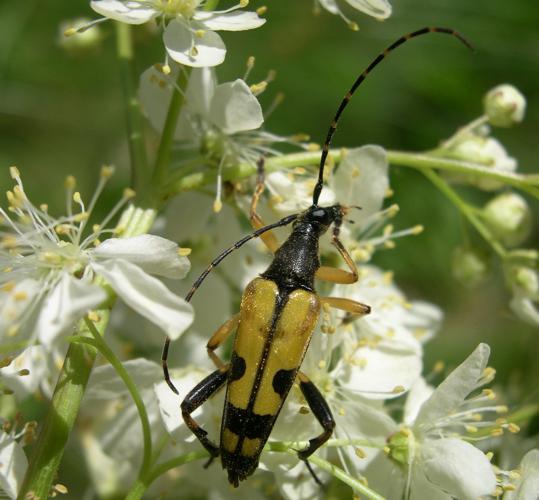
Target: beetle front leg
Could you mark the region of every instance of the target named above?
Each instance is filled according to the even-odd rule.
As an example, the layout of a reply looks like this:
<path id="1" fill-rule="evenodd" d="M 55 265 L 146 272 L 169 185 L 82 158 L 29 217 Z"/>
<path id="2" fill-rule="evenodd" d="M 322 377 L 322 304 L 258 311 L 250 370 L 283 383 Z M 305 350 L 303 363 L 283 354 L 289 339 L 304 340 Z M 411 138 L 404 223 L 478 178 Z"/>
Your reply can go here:
<path id="1" fill-rule="evenodd" d="M 298 378 L 301 391 L 314 415 L 324 430 L 323 433 L 309 440 L 309 445 L 303 450 L 298 451 L 298 457 L 302 460 L 307 461 L 308 457 L 312 454 L 330 438 L 335 427 L 335 423 L 330 408 L 322 395 L 318 389 L 304 373 L 298 371 Z"/>
<path id="2" fill-rule="evenodd" d="M 222 388 L 226 382 L 228 374 L 228 367 L 224 370 L 216 370 L 204 379 L 191 390 L 184 399 L 181 404 L 182 417 L 188 427 L 210 454 L 211 458 L 207 465 L 211 462 L 211 460 L 219 455 L 220 448 L 211 441 L 207 436 L 208 433 L 192 418 L 191 414 L 199 407 Z"/>
<path id="3" fill-rule="evenodd" d="M 343 269 L 326 266 L 321 266 L 316 273 L 316 278 L 339 284 L 352 284 L 358 281 L 359 276 L 356 264 L 338 237 L 340 226 L 336 224 L 332 238 L 332 244 L 336 247 L 349 269 L 349 271 Z"/>

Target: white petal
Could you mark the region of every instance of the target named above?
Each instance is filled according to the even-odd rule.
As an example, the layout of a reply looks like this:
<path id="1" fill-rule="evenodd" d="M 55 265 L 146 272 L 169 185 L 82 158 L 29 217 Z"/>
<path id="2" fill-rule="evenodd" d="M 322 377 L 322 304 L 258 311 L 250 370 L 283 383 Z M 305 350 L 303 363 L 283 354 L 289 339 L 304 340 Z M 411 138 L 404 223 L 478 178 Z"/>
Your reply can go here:
<path id="1" fill-rule="evenodd" d="M 385 0 L 346 0 L 349 5 L 356 9 L 361 11 L 378 19 L 384 19 L 390 16 L 392 12 L 392 8 L 390 4 Z"/>
<path id="2" fill-rule="evenodd" d="M 76 321 L 89 311 L 100 305 L 107 297 L 106 293 L 101 287 L 94 285 L 83 279 L 76 279 L 65 272 L 56 286 L 49 294 L 43 303 L 37 324 L 38 337 L 43 345 L 50 349 L 52 343 L 61 335 L 67 333 L 69 329 L 73 327 Z"/>
<path id="3" fill-rule="evenodd" d="M 223 62 L 226 54 L 226 48 L 220 36 L 215 32 L 206 30 L 202 36 L 196 36 L 191 30 L 203 29 L 203 26 L 191 22 L 191 29 L 179 20 L 172 20 L 165 29 L 163 36 L 164 43 L 169 56 L 178 63 L 193 67 L 206 67 L 217 66 Z"/>
<path id="4" fill-rule="evenodd" d="M 143 24 L 159 14 L 154 8 L 145 7 L 141 2 L 137 1 L 103 0 L 94 0 L 89 3 L 92 9 L 105 17 L 118 21 L 136 25 L 137 24 Z"/>
<path id="5" fill-rule="evenodd" d="M 454 497 L 451 496 L 442 491 L 438 486 L 430 482 L 426 477 L 422 468 L 418 466 L 414 466 L 410 478 L 410 496 L 409 500 L 454 500 Z"/>
<path id="6" fill-rule="evenodd" d="M 467 396 L 471 392 L 477 388 L 477 384 L 483 373 L 489 359 L 490 349 L 488 345 L 481 343 L 474 351 L 471 355 L 448 376 L 435 390 L 429 399 L 423 404 L 416 420 L 416 425 L 421 425 L 423 422 L 428 424 L 437 419 L 450 414 L 457 409 Z"/>
<path id="7" fill-rule="evenodd" d="M 539 310 L 535 302 L 531 298 L 524 296 L 516 296 L 512 298 L 510 303 L 510 307 L 517 316 L 522 320 L 527 322 L 535 327 L 539 326 Z"/>
<path id="8" fill-rule="evenodd" d="M 96 367 L 92 372 L 85 395 L 85 402 L 98 399 L 103 400 L 114 399 L 122 397 L 128 394 L 127 388 L 114 369 L 110 364 Z M 143 358 L 137 358 L 123 363 L 124 367 L 131 377 L 133 381 L 140 390 L 147 388 L 149 389 L 153 388 L 153 384 L 161 380 L 163 376 L 161 365 Z"/>
<path id="9" fill-rule="evenodd" d="M 16 286 L 10 293 L 4 292 L 0 292 L 0 339 L 5 339 L 5 335 L 11 325 L 16 325 L 31 306 L 38 293 L 40 292 L 41 284 L 36 280 L 27 278 L 17 282 Z"/>
<path id="10" fill-rule="evenodd" d="M 240 31 L 253 29 L 261 26 L 267 21 L 263 18 L 260 18 L 256 12 L 242 11 L 235 10 L 227 13 L 220 13 L 199 11 L 194 14 L 193 19 L 200 21 L 203 26 L 210 30 Z"/>
<path id="11" fill-rule="evenodd" d="M 339 13 L 339 9 L 337 5 L 336 0 L 318 0 L 321 5 L 327 10 L 333 14 L 337 14 Z"/>
<path id="12" fill-rule="evenodd" d="M 28 462 L 21 445 L 2 431 L 0 431 L 0 484 L 2 489 L 10 498 L 15 499 L 24 478 L 28 464 Z"/>
<path id="13" fill-rule="evenodd" d="M 403 422 L 410 426 L 415 420 L 423 403 L 431 396 L 434 390 L 432 386 L 428 385 L 423 377 L 418 377 L 411 387 L 408 393 L 404 409 Z"/>
<path id="14" fill-rule="evenodd" d="M 210 107 L 210 118 L 224 133 L 231 134 L 242 131 L 254 130 L 260 127 L 264 120 L 261 106 L 257 99 L 243 80 L 238 79 L 233 82 L 228 82 L 217 86 Z"/>
<path id="15" fill-rule="evenodd" d="M 515 491 L 507 491 L 502 500 L 537 500 L 539 489 L 539 449 L 535 449 L 528 452 L 524 457 L 519 467 L 521 476 L 517 482 Z"/>
<path id="16" fill-rule="evenodd" d="M 129 306 L 164 330 L 167 335 L 173 339 L 177 338 L 189 327 L 193 319 L 193 311 L 191 305 L 168 290 L 166 286 L 157 279 L 149 275 L 132 263 L 120 259 L 108 261 L 102 264 L 95 262 L 91 264 L 96 273 L 103 276 L 110 284 L 115 291 Z"/>
<path id="17" fill-rule="evenodd" d="M 349 206 L 360 206 L 361 210 L 353 210 L 350 214 L 350 218 L 354 220 L 359 229 L 368 218 L 381 209 L 384 198 L 387 194 L 389 185 L 387 156 L 385 150 L 378 146 L 368 145 L 357 148 L 348 151 L 340 163 L 335 173 L 331 178 L 329 184 L 341 204 Z"/>
<path id="18" fill-rule="evenodd" d="M 111 238 L 105 241 L 92 251 L 92 255 L 101 259 L 122 259 L 137 265 L 146 272 L 151 274 L 160 275 L 168 278 L 179 279 L 184 278 L 190 268 L 190 264 L 188 259 L 178 255 L 178 245 L 171 241 L 158 236 L 147 234 L 141 235 L 129 238 Z"/>
<path id="19" fill-rule="evenodd" d="M 8 365 L 0 370 L 0 375 L 3 383 L 9 388 L 13 390 L 18 397 L 23 398 L 36 391 L 48 373 L 45 349 L 43 346 L 31 346 L 27 348 Z M 28 370 L 30 374 L 22 376 L 18 374 L 23 369 Z"/>
<path id="20" fill-rule="evenodd" d="M 496 478 L 491 463 L 483 452 L 466 442 L 456 439 L 441 439 L 423 443 L 420 450 L 417 466 L 421 468 L 427 479 L 443 491 L 461 500 L 477 500 L 480 496 L 493 494 L 496 487 Z"/>

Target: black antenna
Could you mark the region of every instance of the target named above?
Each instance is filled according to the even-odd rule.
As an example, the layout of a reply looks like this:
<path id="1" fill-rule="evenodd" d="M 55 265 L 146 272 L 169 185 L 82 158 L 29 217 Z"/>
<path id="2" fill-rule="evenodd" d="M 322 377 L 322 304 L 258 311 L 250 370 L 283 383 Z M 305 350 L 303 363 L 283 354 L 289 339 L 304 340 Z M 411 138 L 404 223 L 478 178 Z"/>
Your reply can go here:
<path id="1" fill-rule="evenodd" d="M 313 205 L 317 206 L 318 202 L 323 186 L 323 178 L 324 168 L 332 139 L 342 113 L 348 104 L 354 93 L 370 72 L 392 51 L 410 39 L 429 33 L 439 33 L 448 34 L 455 37 L 470 49 L 473 50 L 472 46 L 461 34 L 454 30 L 446 28 L 436 27 L 427 27 L 405 35 L 401 37 L 379 54 L 357 78 L 354 83 L 341 102 L 331 123 L 322 151 L 319 169 L 318 180 L 313 193 Z"/>
<path id="2" fill-rule="evenodd" d="M 200 275 L 194 283 L 185 298 L 186 302 L 190 302 L 196 291 L 211 271 L 227 256 L 235 250 L 239 248 L 249 241 L 274 228 L 286 226 L 296 220 L 299 214 L 293 214 L 283 218 L 276 222 L 265 226 L 256 230 L 239 240 L 216 257 Z M 162 364 L 165 381 L 174 393 L 178 394 L 178 391 L 170 379 L 167 362 L 169 348 L 171 340 L 170 337 L 166 337 L 162 353 Z"/>

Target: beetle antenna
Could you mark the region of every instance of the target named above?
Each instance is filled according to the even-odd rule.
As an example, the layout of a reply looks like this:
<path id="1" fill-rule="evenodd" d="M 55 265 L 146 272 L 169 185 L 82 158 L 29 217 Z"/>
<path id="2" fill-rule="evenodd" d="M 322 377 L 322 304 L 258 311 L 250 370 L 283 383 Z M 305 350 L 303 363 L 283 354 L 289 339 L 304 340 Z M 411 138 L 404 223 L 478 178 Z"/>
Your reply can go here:
<path id="1" fill-rule="evenodd" d="M 299 214 L 293 214 L 285 217 L 274 223 L 267 225 L 252 232 L 239 240 L 216 257 L 200 275 L 194 283 L 185 298 L 186 302 L 190 302 L 196 291 L 211 271 L 226 257 L 235 250 L 239 248 L 249 241 L 274 228 L 286 226 L 296 220 Z M 170 343 L 171 339 L 167 336 L 164 343 L 162 354 L 162 365 L 165 381 L 174 393 L 178 394 L 178 391 L 170 379 L 167 362 Z"/>
<path id="2" fill-rule="evenodd" d="M 342 113 L 348 104 L 354 93 L 370 72 L 392 51 L 410 39 L 429 33 L 437 33 L 448 34 L 456 38 L 466 46 L 473 51 L 472 45 L 459 33 L 453 29 L 438 27 L 426 27 L 421 29 L 407 34 L 401 37 L 379 54 L 357 78 L 341 102 L 333 119 L 329 128 L 322 150 L 319 171 L 318 180 L 313 193 L 313 205 L 317 206 L 318 202 L 323 186 L 323 180 L 324 168 L 333 136 Z"/>

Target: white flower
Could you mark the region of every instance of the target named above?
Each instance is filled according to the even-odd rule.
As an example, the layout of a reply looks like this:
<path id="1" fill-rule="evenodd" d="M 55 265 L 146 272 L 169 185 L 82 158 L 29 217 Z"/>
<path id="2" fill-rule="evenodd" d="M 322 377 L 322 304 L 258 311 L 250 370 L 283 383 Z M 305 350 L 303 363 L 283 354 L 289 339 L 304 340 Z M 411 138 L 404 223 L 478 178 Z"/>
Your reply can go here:
<path id="1" fill-rule="evenodd" d="M 536 269 L 526 266 L 508 265 L 505 271 L 507 281 L 513 293 L 510 306 L 514 313 L 523 320 L 535 326 L 539 325 L 539 309 L 537 304 L 539 303 L 539 274 Z"/>
<path id="2" fill-rule="evenodd" d="M 503 500 L 536 500 L 539 490 L 539 450 L 535 449 L 528 452 L 524 457 L 521 462 L 518 472 L 510 474 L 511 481 L 510 486 L 504 484 L 506 492 L 503 496 Z"/>
<path id="3" fill-rule="evenodd" d="M 17 184 L 13 190 L 8 192 L 9 212 L 0 208 L 4 227 L 0 248 L 0 266 L 4 271 L 0 276 L 0 330 L 7 338 L 20 334 L 39 340 L 49 350 L 60 335 L 65 334 L 82 315 L 102 304 L 108 298 L 104 289 L 93 283 L 96 277 L 102 277 L 126 303 L 140 314 L 156 324 L 170 337 L 177 338 L 191 323 L 193 314 L 191 306 L 168 290 L 153 274 L 179 279 L 184 277 L 189 268 L 188 259 L 178 256 L 178 248 L 175 243 L 153 235 L 141 235 L 123 239 L 111 238 L 102 243 L 98 238 L 108 234 L 120 234 L 123 230 L 122 220 L 116 230 L 106 229 L 107 224 L 132 195 L 129 190 L 100 224 L 96 225 L 86 234 L 87 223 L 99 195 L 111 172 L 109 167 L 104 169 L 97 189 L 87 208 L 77 192 L 73 193 L 74 179 L 70 178 L 67 183 L 67 215 L 59 218 L 52 217 L 45 206 L 35 207 L 27 197 L 17 169 L 12 166 L 11 173 Z M 73 201 L 80 207 L 78 213 L 73 213 Z M 125 216 L 134 210 L 132 206 Z"/>
<path id="4" fill-rule="evenodd" d="M 215 31 L 219 30 L 232 31 L 250 30 L 259 27 L 265 23 L 265 19 L 260 18 L 256 12 L 247 12 L 238 10 L 247 4 L 243 1 L 227 10 L 219 11 L 204 11 L 202 8 L 203 0 L 93 0 L 90 5 L 96 12 L 108 18 L 134 25 L 145 23 L 153 19 L 159 18 L 164 29 L 163 38 L 167 53 L 173 60 L 181 64 L 194 67 L 206 67 L 219 65 L 223 62 L 226 54 L 226 48 L 222 39 Z"/>
<path id="5" fill-rule="evenodd" d="M 23 450 L 23 445 L 18 441 L 22 439 L 23 443 L 28 440 L 33 435 L 35 428 L 35 422 L 28 423 L 19 431 L 15 428 L 21 423 L 16 421 L 15 424 L 7 421 L 2 421 L 2 425 L 0 429 L 0 490 L 8 497 L 12 499 L 17 498 L 18 492 L 23 481 L 28 465 L 28 461 Z"/>
<path id="6" fill-rule="evenodd" d="M 357 10 L 380 20 L 388 18 L 392 12 L 392 5 L 386 0 L 345 0 L 345 3 Z M 356 31 L 359 29 L 358 25 L 344 14 L 340 6 L 343 2 L 339 0 L 316 0 L 318 4 L 331 13 L 339 16 L 348 24 L 350 28 Z"/>
<path id="7" fill-rule="evenodd" d="M 411 391 L 405 410 L 405 427 L 395 427 L 395 433 L 389 438 L 387 451 L 389 459 L 381 455 L 372 462 L 367 471 L 370 484 L 389 499 L 402 497 L 403 492 L 411 499 L 418 500 L 428 498 L 475 500 L 481 496 L 493 494 L 496 488 L 496 477 L 488 457 L 469 442 L 468 434 L 473 434 L 481 427 L 492 427 L 492 435 L 499 435 L 503 427 L 513 431 L 512 425 L 497 422 L 497 414 L 507 411 L 505 407 L 493 404 L 494 393 L 487 388 L 477 395 L 468 396 L 493 379 L 495 370 L 486 367 L 490 350 L 486 343 L 481 345 L 434 390 L 420 380 Z"/>

